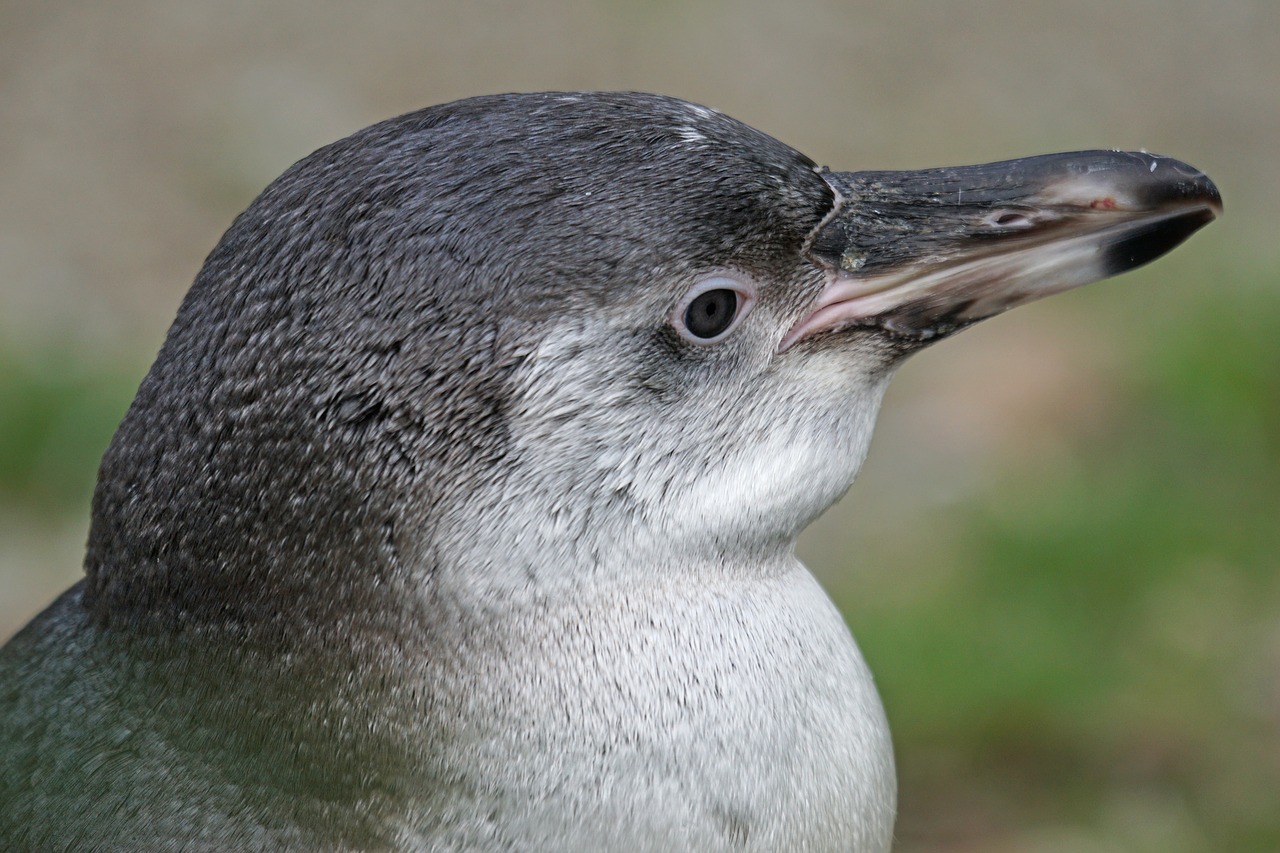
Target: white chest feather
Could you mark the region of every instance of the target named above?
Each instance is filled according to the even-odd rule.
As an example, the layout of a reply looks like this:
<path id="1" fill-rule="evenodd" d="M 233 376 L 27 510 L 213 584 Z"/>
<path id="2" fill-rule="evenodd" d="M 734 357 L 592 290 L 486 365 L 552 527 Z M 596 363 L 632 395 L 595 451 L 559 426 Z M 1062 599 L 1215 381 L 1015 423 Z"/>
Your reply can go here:
<path id="1" fill-rule="evenodd" d="M 838 613 L 806 570 L 796 562 L 767 576 L 725 573 L 715 584 L 669 576 L 648 585 L 594 587 L 532 609 L 526 618 L 495 634 L 473 633 L 463 642 L 468 670 L 446 678 L 448 698 L 438 693 L 429 729 L 440 737 L 439 764 L 428 769 L 434 791 L 422 803 L 432 818 L 406 830 L 406 842 L 431 838 L 432 849 L 501 849 L 511 842 L 526 850 L 888 850 L 895 807 L 895 783 L 889 731 L 870 674 Z"/>

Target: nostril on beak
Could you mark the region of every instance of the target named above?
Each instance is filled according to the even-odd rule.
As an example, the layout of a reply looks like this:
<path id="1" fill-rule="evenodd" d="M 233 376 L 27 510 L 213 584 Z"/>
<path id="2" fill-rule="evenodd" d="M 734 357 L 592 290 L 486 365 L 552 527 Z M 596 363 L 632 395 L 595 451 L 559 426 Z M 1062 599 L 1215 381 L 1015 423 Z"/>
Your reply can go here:
<path id="1" fill-rule="evenodd" d="M 1022 211 L 1005 209 L 993 211 L 984 217 L 985 224 L 991 227 L 1006 230 L 1019 230 L 1031 228 L 1036 224 L 1033 217 Z"/>

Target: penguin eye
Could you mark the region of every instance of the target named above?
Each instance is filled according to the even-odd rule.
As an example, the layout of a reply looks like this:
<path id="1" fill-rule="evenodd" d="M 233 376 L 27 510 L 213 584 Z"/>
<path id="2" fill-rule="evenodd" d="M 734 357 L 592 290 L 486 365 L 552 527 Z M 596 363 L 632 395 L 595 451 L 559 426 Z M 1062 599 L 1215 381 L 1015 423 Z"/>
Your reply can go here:
<path id="1" fill-rule="evenodd" d="M 713 343 L 723 338 L 747 312 L 753 300 L 753 294 L 740 282 L 733 279 L 717 277 L 703 281 L 685 297 L 673 318 L 673 323 L 684 338 L 700 344 Z"/>

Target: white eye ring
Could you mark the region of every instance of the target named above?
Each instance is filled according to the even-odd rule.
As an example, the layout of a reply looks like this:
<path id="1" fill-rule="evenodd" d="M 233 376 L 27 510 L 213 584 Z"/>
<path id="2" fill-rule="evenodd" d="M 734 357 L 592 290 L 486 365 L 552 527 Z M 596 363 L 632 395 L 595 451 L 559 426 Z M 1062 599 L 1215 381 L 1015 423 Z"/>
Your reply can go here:
<path id="1" fill-rule="evenodd" d="M 679 302 L 670 319 L 671 324 L 685 340 L 700 345 L 710 345 L 723 340 L 735 330 L 754 305 L 755 288 L 739 279 L 723 276 L 714 276 L 698 282 Z"/>

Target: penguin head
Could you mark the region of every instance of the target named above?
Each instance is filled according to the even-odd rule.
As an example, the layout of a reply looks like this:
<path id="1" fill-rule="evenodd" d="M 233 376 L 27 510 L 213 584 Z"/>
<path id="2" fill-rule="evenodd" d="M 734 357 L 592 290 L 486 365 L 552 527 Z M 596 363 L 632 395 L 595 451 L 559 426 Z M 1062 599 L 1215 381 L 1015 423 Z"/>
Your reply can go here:
<path id="1" fill-rule="evenodd" d="M 102 463 L 87 558 L 89 607 L 103 623 L 220 625 L 249 630 L 310 629 L 358 613 L 395 621 L 405 589 L 469 587 L 504 596 L 600 573 L 683 565 L 729 565 L 789 550 L 800 530 L 848 488 L 864 456 L 883 387 L 902 357 L 975 321 L 1048 292 L 1113 274 L 1164 253 L 1214 216 L 1221 202 L 1205 176 L 1165 157 L 1095 152 L 923 172 L 832 173 L 761 132 L 704 107 L 650 94 L 551 94 L 480 97 L 395 118 L 321 149 L 289 169 L 239 216 L 205 263 Z"/>

